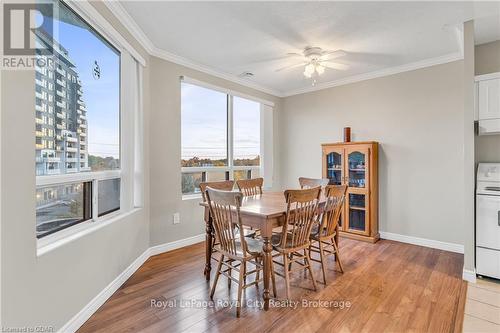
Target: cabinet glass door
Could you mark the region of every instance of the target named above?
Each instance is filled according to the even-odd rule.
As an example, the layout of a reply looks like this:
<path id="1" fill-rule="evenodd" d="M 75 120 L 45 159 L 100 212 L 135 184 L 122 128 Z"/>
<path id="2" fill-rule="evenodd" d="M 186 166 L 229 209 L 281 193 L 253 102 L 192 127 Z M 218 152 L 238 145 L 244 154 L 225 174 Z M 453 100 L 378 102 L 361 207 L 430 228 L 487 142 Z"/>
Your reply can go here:
<path id="1" fill-rule="evenodd" d="M 348 222 L 347 229 L 352 232 L 367 234 L 369 233 L 367 220 L 368 214 L 367 195 L 358 193 L 348 193 L 347 196 L 348 218 Z"/>
<path id="2" fill-rule="evenodd" d="M 368 172 L 367 168 L 368 162 L 368 150 L 362 149 L 353 151 L 353 150 L 347 152 L 348 155 L 346 167 L 348 171 L 348 180 L 349 178 L 348 186 L 358 188 L 368 188 L 367 182 Z"/>
<path id="3" fill-rule="evenodd" d="M 342 185 L 342 177 L 343 179 L 342 170 L 342 154 L 339 152 L 331 152 L 326 155 L 327 178 L 330 180 L 329 183 L 331 185 Z"/>

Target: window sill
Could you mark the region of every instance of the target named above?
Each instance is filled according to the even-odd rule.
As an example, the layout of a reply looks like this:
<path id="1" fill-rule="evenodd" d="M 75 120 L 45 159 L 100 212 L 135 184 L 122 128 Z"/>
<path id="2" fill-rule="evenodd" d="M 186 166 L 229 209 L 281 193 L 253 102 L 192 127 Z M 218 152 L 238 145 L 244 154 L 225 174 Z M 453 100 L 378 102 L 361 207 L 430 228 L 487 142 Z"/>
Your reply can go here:
<path id="1" fill-rule="evenodd" d="M 138 212 L 142 210 L 142 208 L 135 208 L 130 211 L 124 212 L 118 211 L 110 214 L 98 222 L 90 221 L 83 222 L 45 237 L 37 240 L 37 257 L 42 256 L 62 246 L 113 223 Z"/>
<path id="2" fill-rule="evenodd" d="M 188 200 L 201 200 L 202 198 L 201 193 L 198 193 L 194 194 L 182 195 L 182 199 L 183 201 Z"/>

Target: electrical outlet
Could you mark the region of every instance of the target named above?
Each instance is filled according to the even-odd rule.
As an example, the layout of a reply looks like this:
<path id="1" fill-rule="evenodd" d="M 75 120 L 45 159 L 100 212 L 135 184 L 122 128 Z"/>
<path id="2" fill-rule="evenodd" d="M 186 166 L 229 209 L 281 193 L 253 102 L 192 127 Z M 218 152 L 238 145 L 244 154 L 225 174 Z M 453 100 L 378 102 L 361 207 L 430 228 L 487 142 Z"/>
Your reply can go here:
<path id="1" fill-rule="evenodd" d="M 174 213 L 173 216 L 173 224 L 179 224 L 180 222 L 180 213 Z"/>

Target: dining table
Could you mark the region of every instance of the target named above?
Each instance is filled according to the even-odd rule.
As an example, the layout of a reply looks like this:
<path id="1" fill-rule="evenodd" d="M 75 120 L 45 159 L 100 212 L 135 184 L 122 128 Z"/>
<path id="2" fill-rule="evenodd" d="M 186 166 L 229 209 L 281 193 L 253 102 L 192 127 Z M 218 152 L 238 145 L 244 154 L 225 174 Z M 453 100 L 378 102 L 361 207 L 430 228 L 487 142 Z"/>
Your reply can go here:
<path id="1" fill-rule="evenodd" d="M 263 242 L 263 281 L 264 287 L 263 292 L 264 310 L 269 310 L 271 268 L 272 250 L 271 238 L 273 233 L 273 229 L 280 227 L 284 224 L 287 210 L 287 203 L 283 192 L 268 192 L 266 191 L 261 194 L 244 197 L 240 209 L 240 214 L 242 225 L 260 230 L 260 236 Z M 211 262 L 214 240 L 214 231 L 211 220 L 209 206 L 207 202 L 201 202 L 200 205 L 204 207 L 204 216 L 206 237 L 205 252 L 206 250 L 204 274 L 207 280 L 210 281 L 211 267 Z M 318 205 L 319 209 L 318 213 L 321 214 L 324 209 L 325 198 L 321 195 Z M 338 237 L 338 231 L 335 236 Z"/>

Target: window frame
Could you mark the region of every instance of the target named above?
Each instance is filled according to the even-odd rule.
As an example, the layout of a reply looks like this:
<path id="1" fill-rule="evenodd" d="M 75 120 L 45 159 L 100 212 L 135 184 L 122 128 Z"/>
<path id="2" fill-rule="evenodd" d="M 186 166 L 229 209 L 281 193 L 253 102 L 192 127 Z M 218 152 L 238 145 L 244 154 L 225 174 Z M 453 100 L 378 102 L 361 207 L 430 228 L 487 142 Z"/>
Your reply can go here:
<path id="1" fill-rule="evenodd" d="M 227 98 L 227 114 L 226 118 L 227 124 L 227 132 L 226 136 L 227 144 L 227 166 L 213 167 L 181 167 L 181 178 L 182 174 L 201 173 L 204 181 L 211 181 L 206 179 L 206 173 L 213 172 L 224 172 L 229 173 L 229 177 L 225 178 L 229 180 L 234 180 L 234 171 L 249 171 L 252 173 L 258 170 L 261 178 L 264 174 L 264 150 L 263 146 L 264 138 L 264 127 L 263 118 L 264 120 L 263 109 L 264 105 L 274 106 L 274 103 L 248 95 L 213 85 L 184 76 L 180 76 L 180 87 L 182 90 L 182 83 L 186 83 L 226 94 Z M 259 154 L 260 160 L 258 166 L 234 166 L 234 126 L 233 117 L 234 97 L 238 97 L 256 102 L 260 104 L 260 120 L 259 129 L 260 143 Z M 201 193 L 182 193 L 182 187 L 181 190 L 182 200 L 196 199 L 201 197 Z M 182 111 L 181 113 L 181 124 L 182 122 Z M 181 143 L 181 151 L 182 149 L 182 141 Z"/>
<path id="2" fill-rule="evenodd" d="M 142 156 L 142 137 L 137 137 L 144 132 L 136 126 L 142 126 L 142 71 L 146 63 L 144 59 L 89 3 L 70 0 L 60 0 L 65 5 L 102 38 L 119 52 L 119 154 L 120 168 L 115 170 L 93 171 L 74 173 L 36 176 L 35 189 L 45 187 L 76 183 L 91 182 L 91 218 L 56 231 L 40 238 L 35 238 L 37 242 L 37 256 L 41 255 L 65 243 L 102 227 L 112 222 L 123 218 L 127 215 L 143 208 L 142 189 L 142 180 L 143 166 L 134 162 L 134 155 Z M 98 181 L 120 178 L 120 208 L 98 217 Z M 124 80 L 124 70 L 129 71 L 133 69 L 124 67 L 124 56 L 130 57 L 136 61 L 137 65 L 136 72 L 137 78 L 136 105 L 124 107 L 124 102 L 127 98 L 130 87 Z M 135 148 L 133 152 L 123 148 L 127 144 L 133 144 Z M 141 171 L 141 175 L 137 181 L 133 181 L 133 174 Z M 124 134 L 128 132 L 134 133 L 133 138 Z M 136 191 L 141 192 L 139 198 L 137 198 Z"/>

